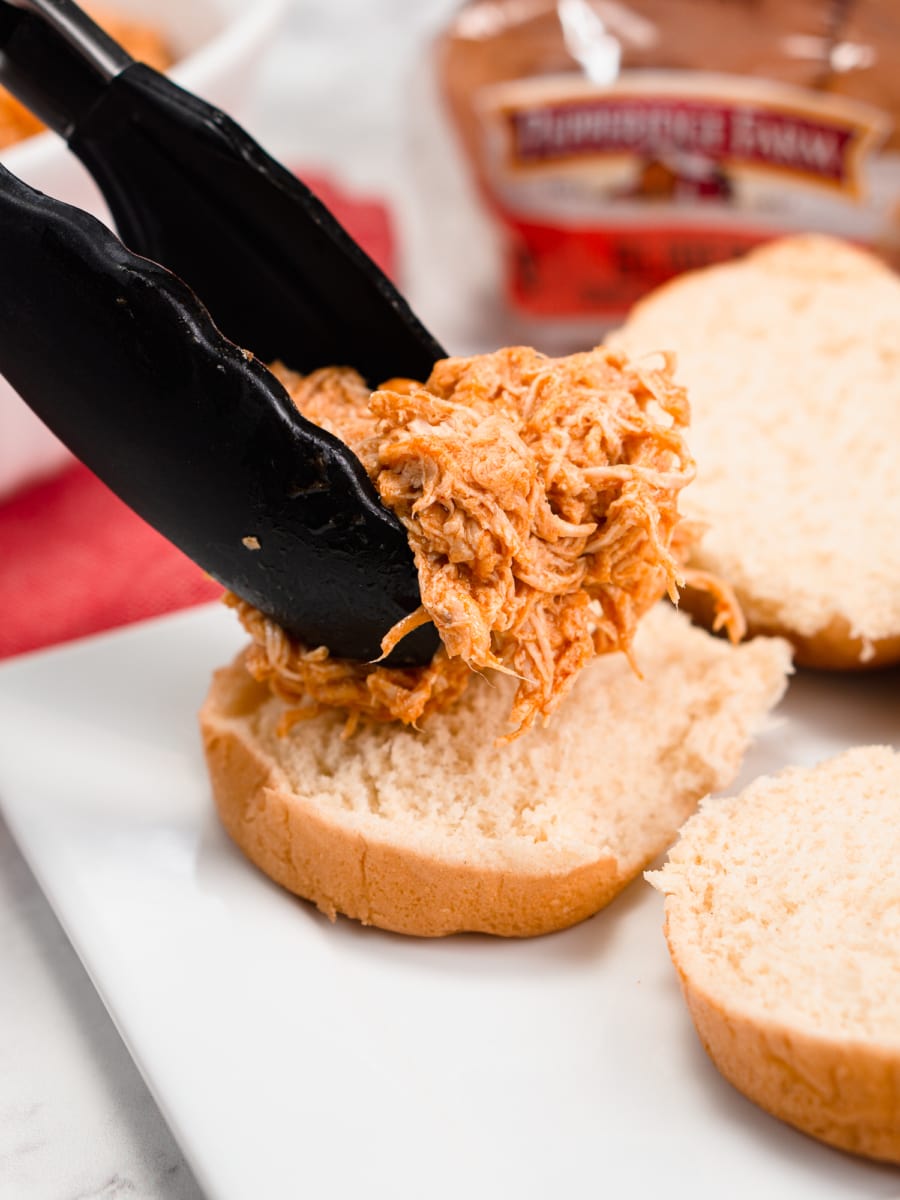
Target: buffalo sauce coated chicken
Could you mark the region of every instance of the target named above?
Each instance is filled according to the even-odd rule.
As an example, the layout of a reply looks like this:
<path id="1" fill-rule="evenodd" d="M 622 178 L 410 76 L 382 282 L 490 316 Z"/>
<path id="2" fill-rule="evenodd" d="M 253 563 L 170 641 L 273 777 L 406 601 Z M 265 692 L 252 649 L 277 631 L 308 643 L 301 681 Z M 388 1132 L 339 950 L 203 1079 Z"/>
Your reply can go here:
<path id="1" fill-rule="evenodd" d="M 289 703 L 286 725 L 331 706 L 347 711 L 351 730 L 359 718 L 411 724 L 450 705 L 463 693 L 472 671 L 499 670 L 518 679 L 507 740 L 555 711 L 581 669 L 597 654 L 629 650 L 639 620 L 666 592 L 674 599 L 685 574 L 680 565 L 697 533 L 679 518 L 678 492 L 693 477 L 694 465 L 683 438 L 689 415 L 685 392 L 674 382 L 672 361 L 661 355 L 659 365 L 629 363 L 622 355 L 602 348 L 556 360 L 522 347 L 479 356 L 441 360 L 425 384 L 395 378 L 373 393 L 351 369 L 327 368 L 303 377 L 275 363 L 273 369 L 305 416 L 344 440 L 360 458 L 382 499 L 406 527 L 418 572 L 422 607 L 390 632 L 381 647 L 386 655 L 416 625 L 433 620 L 443 645 L 427 667 L 405 670 L 333 659 L 324 648 L 304 647 L 248 604 L 229 597 L 254 640 L 247 659 L 249 670 Z M 731 595 L 706 580 L 731 635 L 740 636 L 739 613 Z"/>

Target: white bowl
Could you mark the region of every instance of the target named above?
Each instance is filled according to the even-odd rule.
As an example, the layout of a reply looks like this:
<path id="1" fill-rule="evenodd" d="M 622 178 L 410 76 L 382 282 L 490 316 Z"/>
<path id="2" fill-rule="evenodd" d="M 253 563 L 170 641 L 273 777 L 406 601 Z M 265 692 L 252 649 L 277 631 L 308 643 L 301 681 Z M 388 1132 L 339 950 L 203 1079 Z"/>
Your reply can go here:
<path id="1" fill-rule="evenodd" d="M 103 0 L 103 7 L 145 20 L 164 31 L 178 61 L 170 74 L 178 82 L 240 120 L 241 111 L 261 58 L 277 27 L 289 0 L 141 0 Z M 0 499 L 25 483 L 51 473 L 72 460 L 68 452 L 0 376 Z M 12 147 L 0 156 L 4 165 L 30 185 L 109 220 L 102 198 L 86 171 L 57 135 L 45 132 Z"/>

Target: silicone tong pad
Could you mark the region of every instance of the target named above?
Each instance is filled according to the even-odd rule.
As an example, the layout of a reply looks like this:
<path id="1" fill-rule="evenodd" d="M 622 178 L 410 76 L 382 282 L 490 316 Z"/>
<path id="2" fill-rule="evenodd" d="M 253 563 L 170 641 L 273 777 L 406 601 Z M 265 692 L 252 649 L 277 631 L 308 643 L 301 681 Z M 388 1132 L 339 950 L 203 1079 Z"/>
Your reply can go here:
<path id="1" fill-rule="evenodd" d="M 221 335 L 191 289 L 162 267 L 128 251 L 101 223 L 80 210 L 36 193 L 0 167 L 0 370 L 55 433 L 134 509 L 216 578 L 311 645 L 326 644 L 336 654 L 368 661 L 379 656 L 382 635 L 419 604 L 417 579 L 404 529 L 380 503 L 358 460 L 336 439 L 301 418 L 272 373 Z M 415 631 L 390 657 L 395 664 L 427 660 L 437 641 L 431 626 Z"/>
<path id="2" fill-rule="evenodd" d="M 280 356 L 299 371 L 327 365 L 353 365 L 373 386 L 396 374 L 424 379 L 444 351 L 417 320 L 399 293 L 307 188 L 223 113 L 146 66 L 133 61 L 74 5 L 58 2 L 80 34 L 73 43 L 40 14 L 0 2 L 0 77 L 24 103 L 67 139 L 102 189 L 122 240 L 129 248 L 166 266 L 196 291 L 225 335 L 268 361 Z"/>
<path id="3" fill-rule="evenodd" d="M 352 365 L 373 387 L 397 374 L 424 380 L 443 351 L 415 317 L 394 287 L 299 180 L 264 152 L 241 128 L 219 111 L 142 64 L 133 64 L 112 80 L 78 124 L 68 142 L 101 187 L 124 244 L 169 268 L 197 292 L 224 334 L 268 362 L 280 357 L 298 371 L 329 365 Z"/>

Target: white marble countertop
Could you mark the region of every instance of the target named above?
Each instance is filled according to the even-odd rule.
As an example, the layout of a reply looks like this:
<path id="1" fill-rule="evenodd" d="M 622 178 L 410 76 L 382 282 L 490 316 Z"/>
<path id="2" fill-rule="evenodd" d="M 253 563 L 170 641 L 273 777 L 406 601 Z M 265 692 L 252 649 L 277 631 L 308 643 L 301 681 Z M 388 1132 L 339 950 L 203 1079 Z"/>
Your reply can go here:
<path id="1" fill-rule="evenodd" d="M 0 1200 L 203 1200 L 201 1191 L 86 974 L 0 818 Z M 449 0 L 296 0 L 283 37 L 267 58 L 247 125 L 277 156 L 329 172 L 345 185 L 387 195 L 400 207 L 409 203 L 410 88 L 422 86 L 416 52 L 453 3 Z M 458 349 L 461 339 L 451 336 L 452 312 L 438 333 Z"/>

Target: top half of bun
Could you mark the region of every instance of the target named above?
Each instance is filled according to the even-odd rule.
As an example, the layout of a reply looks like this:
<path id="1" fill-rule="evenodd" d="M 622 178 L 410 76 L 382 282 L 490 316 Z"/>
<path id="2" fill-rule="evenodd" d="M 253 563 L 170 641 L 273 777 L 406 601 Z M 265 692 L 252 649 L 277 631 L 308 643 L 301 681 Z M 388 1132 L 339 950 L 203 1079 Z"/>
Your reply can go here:
<path id="1" fill-rule="evenodd" d="M 773 243 L 737 261 L 681 277 L 644 300 L 610 341 L 634 355 L 669 349 L 677 354 L 677 378 L 687 387 L 692 411 L 689 441 L 699 469 L 696 481 L 682 494 L 682 509 L 708 526 L 693 563 L 722 577 L 734 586 L 752 629 L 784 633 L 794 641 L 798 663 L 832 667 L 865 666 L 900 661 L 900 393 L 900 279 L 872 256 L 834 238 L 804 236 Z"/>

